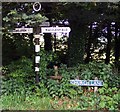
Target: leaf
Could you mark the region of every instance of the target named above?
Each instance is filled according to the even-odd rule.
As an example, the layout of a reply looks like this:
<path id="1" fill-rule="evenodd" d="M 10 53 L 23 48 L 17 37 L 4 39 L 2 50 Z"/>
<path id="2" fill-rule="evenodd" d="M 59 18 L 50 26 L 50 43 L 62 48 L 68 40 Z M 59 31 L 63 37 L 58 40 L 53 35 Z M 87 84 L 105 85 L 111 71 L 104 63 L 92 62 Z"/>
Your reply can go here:
<path id="1" fill-rule="evenodd" d="M 107 90 L 108 87 L 108 84 L 106 83 L 104 83 L 103 88 L 104 86 Z"/>
<path id="2" fill-rule="evenodd" d="M 100 92 L 98 93 L 103 94 L 104 92 L 104 88 L 101 88 L 97 90 Z"/>
<path id="3" fill-rule="evenodd" d="M 107 104 L 105 102 L 101 101 L 99 105 L 101 108 L 105 108 L 105 104 Z"/>
<path id="4" fill-rule="evenodd" d="M 4 17 L 3 20 L 7 22 L 11 20 L 7 17 Z"/>
<path id="5" fill-rule="evenodd" d="M 15 10 L 11 10 L 10 13 L 6 14 L 9 16 L 10 15 L 16 15 L 17 13 L 17 11 Z"/>
<path id="6" fill-rule="evenodd" d="M 28 17 L 24 12 L 22 15 L 22 19 L 26 20 L 27 18 L 28 20 Z"/>
<path id="7" fill-rule="evenodd" d="M 108 109 L 111 110 L 115 110 L 114 106 L 112 106 Z"/>

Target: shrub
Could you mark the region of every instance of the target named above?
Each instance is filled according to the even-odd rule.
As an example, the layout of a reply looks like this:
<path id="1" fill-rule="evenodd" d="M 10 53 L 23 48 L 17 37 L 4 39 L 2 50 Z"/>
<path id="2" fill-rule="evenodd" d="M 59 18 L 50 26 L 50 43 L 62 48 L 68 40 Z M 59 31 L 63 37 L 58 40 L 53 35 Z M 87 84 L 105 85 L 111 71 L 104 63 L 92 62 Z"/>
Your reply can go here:
<path id="1" fill-rule="evenodd" d="M 116 73 L 116 75 L 112 70 L 112 66 L 109 64 L 107 65 L 103 63 L 93 62 L 89 62 L 91 63 L 84 65 L 86 64 L 82 64 L 78 66 L 79 76 L 81 79 L 86 80 L 84 79 L 89 80 L 91 80 L 95 78 L 96 77 L 98 77 L 99 80 L 104 80 L 102 81 L 108 83 L 109 86 L 114 87 L 112 86 L 116 87 L 120 87 L 119 86 L 120 77 L 119 74 Z"/>
<path id="2" fill-rule="evenodd" d="M 32 65 L 32 60 L 29 59 L 25 57 L 22 57 L 20 60 L 13 62 L 9 65 L 7 66 L 8 72 L 9 73 L 5 75 L 2 79 L 2 93 L 7 94 L 12 94 L 16 93 L 19 94 L 17 93 L 22 94 L 26 94 L 30 93 L 29 89 L 33 86 L 31 85 L 34 85 L 34 76 L 32 68 L 33 64 Z"/>
<path id="3" fill-rule="evenodd" d="M 49 63 L 50 62 L 55 60 L 56 56 L 57 55 L 53 55 L 55 54 L 51 52 L 47 52 L 41 49 L 40 54 L 41 58 L 40 63 L 40 72 L 39 76 L 41 80 L 40 79 L 40 84 L 36 86 L 35 81 L 35 76 L 33 63 L 33 59 L 29 59 L 25 57 L 22 57 L 20 60 L 13 62 L 9 65 L 5 67 L 4 68 L 4 73 L 7 73 L 4 78 L 3 76 L 2 85 L 2 93 L 7 94 L 11 94 L 18 93 L 16 94 L 20 93 L 21 95 L 21 92 L 27 95 L 29 94 L 33 94 L 33 90 L 34 92 L 35 93 L 41 97 L 48 96 L 48 93 L 46 88 L 45 90 L 46 86 L 47 76 L 46 74 L 47 68 L 46 68 Z"/>
<path id="4" fill-rule="evenodd" d="M 81 89 L 86 87 L 82 87 L 71 85 L 70 83 L 70 79 L 74 79 L 78 78 L 82 80 L 94 80 L 95 77 L 98 77 L 99 80 L 103 80 L 103 82 L 108 84 L 109 87 L 119 87 L 119 76 L 116 75 L 118 74 L 113 74 L 112 70 L 112 66 L 111 65 L 107 65 L 103 63 L 91 62 L 91 63 L 84 65 L 86 64 L 82 64 L 77 67 L 71 68 L 67 68 L 67 66 L 62 64 L 61 65 L 59 69 L 59 73 L 62 77 L 62 79 L 58 84 L 56 81 L 52 80 L 46 80 L 48 81 L 47 83 L 48 87 L 47 87 L 49 91 L 52 96 L 60 96 L 58 97 L 65 96 L 70 96 L 71 98 L 77 95 L 79 95 L 84 91 Z"/>

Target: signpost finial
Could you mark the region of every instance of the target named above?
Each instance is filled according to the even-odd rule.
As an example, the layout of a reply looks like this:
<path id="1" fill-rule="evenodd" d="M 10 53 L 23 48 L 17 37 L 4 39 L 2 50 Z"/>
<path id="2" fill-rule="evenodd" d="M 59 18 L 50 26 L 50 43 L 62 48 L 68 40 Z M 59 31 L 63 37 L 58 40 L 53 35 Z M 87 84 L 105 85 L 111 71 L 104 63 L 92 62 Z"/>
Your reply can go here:
<path id="1" fill-rule="evenodd" d="M 35 2 L 33 5 L 34 12 L 35 11 L 37 12 L 41 10 L 41 6 L 40 2 Z"/>

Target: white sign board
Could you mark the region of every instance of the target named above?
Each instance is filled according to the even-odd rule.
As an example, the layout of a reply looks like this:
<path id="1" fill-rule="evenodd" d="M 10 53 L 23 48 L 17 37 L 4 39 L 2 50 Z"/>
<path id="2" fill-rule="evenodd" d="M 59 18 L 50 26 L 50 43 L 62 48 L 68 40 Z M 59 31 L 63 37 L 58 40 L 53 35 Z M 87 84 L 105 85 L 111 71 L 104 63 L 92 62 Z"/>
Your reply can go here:
<path id="1" fill-rule="evenodd" d="M 69 33 L 71 30 L 69 27 L 41 27 L 41 33 Z"/>
<path id="2" fill-rule="evenodd" d="M 33 28 L 14 28 L 16 29 L 11 32 L 13 33 L 33 33 Z"/>
<path id="3" fill-rule="evenodd" d="M 70 80 L 70 83 L 78 86 L 103 86 L 103 81 L 101 80 Z"/>

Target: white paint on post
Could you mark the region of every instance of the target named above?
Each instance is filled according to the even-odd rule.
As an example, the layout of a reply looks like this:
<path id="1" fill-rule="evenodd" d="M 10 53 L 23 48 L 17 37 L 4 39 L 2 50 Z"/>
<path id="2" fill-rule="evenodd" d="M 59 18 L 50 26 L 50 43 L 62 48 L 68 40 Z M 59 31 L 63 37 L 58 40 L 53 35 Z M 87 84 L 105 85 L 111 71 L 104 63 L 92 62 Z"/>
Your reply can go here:
<path id="1" fill-rule="evenodd" d="M 38 34 L 33 36 L 36 38 L 39 38 L 40 40 L 40 34 Z"/>
<path id="2" fill-rule="evenodd" d="M 36 56 L 35 59 L 35 63 L 39 63 L 40 61 L 40 56 Z"/>
<path id="3" fill-rule="evenodd" d="M 39 52 L 40 50 L 40 45 L 35 45 L 35 52 Z"/>
<path id="4" fill-rule="evenodd" d="M 35 71 L 36 77 L 35 78 L 37 84 L 39 81 L 39 72 L 40 68 L 39 70 L 40 57 L 39 55 L 40 49 L 40 34 L 36 34 L 35 36 L 34 34 L 34 39 L 33 40 L 35 47 Z"/>
<path id="5" fill-rule="evenodd" d="M 39 72 L 39 67 L 35 67 L 35 72 Z"/>

